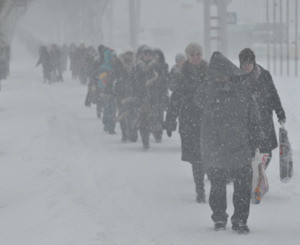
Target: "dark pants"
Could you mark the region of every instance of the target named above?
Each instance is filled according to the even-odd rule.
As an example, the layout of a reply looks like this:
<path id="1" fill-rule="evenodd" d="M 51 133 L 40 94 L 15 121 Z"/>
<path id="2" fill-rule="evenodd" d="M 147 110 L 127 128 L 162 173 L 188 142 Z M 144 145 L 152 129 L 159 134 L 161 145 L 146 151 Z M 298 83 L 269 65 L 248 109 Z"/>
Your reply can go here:
<path id="1" fill-rule="evenodd" d="M 199 162 L 193 162 L 192 165 L 193 176 L 195 184 L 195 190 L 198 196 L 199 195 L 203 195 L 205 193 L 204 186 L 204 177 L 205 173 L 203 164 Z"/>
<path id="2" fill-rule="evenodd" d="M 122 133 L 122 141 L 124 142 L 128 141 L 132 142 L 136 142 L 138 137 L 137 130 L 134 124 L 135 114 L 133 109 L 131 108 L 125 109 L 120 106 L 119 105 L 119 110 L 121 114 L 127 112 L 127 114 L 122 118 L 120 122 L 120 126 Z"/>
<path id="3" fill-rule="evenodd" d="M 104 126 L 104 130 L 109 133 L 114 133 L 115 131 L 115 124 L 116 110 L 116 106 L 115 102 L 113 98 L 108 98 L 110 99 L 106 99 L 103 103 L 103 116 L 102 121 Z"/>
<path id="4" fill-rule="evenodd" d="M 101 101 L 97 100 L 96 107 L 96 111 L 98 119 L 99 118 L 101 118 L 102 108 L 102 106 Z"/>
<path id="5" fill-rule="evenodd" d="M 151 112 L 152 116 L 150 120 L 151 120 L 151 131 L 154 137 L 156 142 L 161 142 L 163 133 L 163 127 L 164 115 L 164 111 L 162 105 L 159 104 L 158 106 L 153 106 Z"/>
<path id="6" fill-rule="evenodd" d="M 233 178 L 234 191 L 233 196 L 234 215 L 231 218 L 232 223 L 239 222 L 246 224 L 249 214 L 251 197 L 252 179 L 252 165 L 247 165 L 242 168 L 234 170 L 234 171 L 231 175 Z M 209 204 L 213 212 L 212 217 L 213 222 L 222 221 L 227 222 L 228 215 L 226 212 L 227 207 L 226 192 L 226 184 L 229 173 L 223 169 L 215 169 L 211 168 L 208 172 L 211 183 L 211 188 L 209 200 Z"/>
<path id="7" fill-rule="evenodd" d="M 141 116 L 140 121 L 139 129 L 142 141 L 144 147 L 149 147 L 150 130 L 150 126 L 149 117 L 145 111 Z"/>

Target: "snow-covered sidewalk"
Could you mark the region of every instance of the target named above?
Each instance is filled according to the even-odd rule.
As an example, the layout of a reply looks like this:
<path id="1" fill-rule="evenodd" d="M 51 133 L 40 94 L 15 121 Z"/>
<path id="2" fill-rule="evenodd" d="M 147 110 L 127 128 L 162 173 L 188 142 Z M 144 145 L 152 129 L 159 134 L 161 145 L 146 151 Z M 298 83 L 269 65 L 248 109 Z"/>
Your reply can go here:
<path id="1" fill-rule="evenodd" d="M 140 142 L 132 144 L 122 144 L 119 127 L 115 136 L 105 135 L 100 120 L 96 118 L 95 108 L 87 108 L 83 105 L 87 88 L 71 80 L 68 73 L 64 82 L 48 85 L 41 82 L 40 70 L 35 70 L 30 59 L 27 64 L 13 64 L 10 78 L 2 83 L 0 97 L 0 244 L 7 245 L 29 244 L 34 245 L 70 244 L 132 245 L 159 244 L 163 245 L 202 244 L 244 245 L 261 244 L 267 245 L 298 244 L 300 239 L 300 182 L 299 178 L 300 140 L 299 134 L 300 110 L 300 82 L 295 78 L 276 78 L 275 82 L 287 115 L 287 127 L 294 152 L 294 178 L 287 184 L 280 183 L 279 178 L 278 149 L 273 152 L 273 158 L 267 173 L 271 189 L 259 206 L 252 205 L 249 222 L 251 233 L 247 236 L 240 236 L 231 231 L 230 223 L 226 231 L 215 232 L 210 218 L 211 212 L 208 204 L 202 205 L 195 202 L 194 185 L 190 166 L 180 161 L 180 143 L 178 133 L 171 138 L 164 137 L 162 144 L 156 144 L 152 139 L 150 151 L 144 153 Z M 232 215 L 232 185 L 228 185 L 228 213 Z M 209 194 L 209 182 L 206 180 L 206 190 Z"/>

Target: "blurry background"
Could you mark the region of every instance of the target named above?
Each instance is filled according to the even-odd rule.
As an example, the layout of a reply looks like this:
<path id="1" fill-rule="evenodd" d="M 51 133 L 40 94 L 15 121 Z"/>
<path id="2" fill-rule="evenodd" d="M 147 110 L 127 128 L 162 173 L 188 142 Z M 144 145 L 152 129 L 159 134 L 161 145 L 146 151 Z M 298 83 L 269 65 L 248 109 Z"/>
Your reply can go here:
<path id="1" fill-rule="evenodd" d="M 112 47 L 118 51 L 130 46 L 135 48 L 138 44 L 147 44 L 151 46 L 160 48 L 168 55 L 173 55 L 178 52 L 183 52 L 184 48 L 189 42 L 194 41 L 201 43 L 204 47 L 207 60 L 214 50 L 219 50 L 231 58 L 237 58 L 239 51 L 245 47 L 249 47 L 254 49 L 259 59 L 263 60 L 266 66 L 275 73 L 297 75 L 299 50 L 298 45 L 299 36 L 298 27 L 298 0 L 292 0 L 143 0 L 9 0 L 0 0 L 1 12 L 1 26 L 8 26 L 5 31 L 8 40 L 19 39 L 33 52 L 41 44 L 57 43 L 58 44 L 69 43 L 92 45 L 96 46 L 102 44 Z M 3 6 L 14 3 L 14 12 L 4 24 Z"/>

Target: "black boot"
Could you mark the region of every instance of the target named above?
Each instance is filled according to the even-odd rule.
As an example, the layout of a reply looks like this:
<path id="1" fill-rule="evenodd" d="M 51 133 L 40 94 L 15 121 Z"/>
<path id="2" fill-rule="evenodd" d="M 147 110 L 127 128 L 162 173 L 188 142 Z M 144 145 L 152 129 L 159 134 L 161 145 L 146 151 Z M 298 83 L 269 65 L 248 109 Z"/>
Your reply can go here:
<path id="1" fill-rule="evenodd" d="M 226 228 L 226 222 L 224 221 L 218 221 L 214 223 L 214 227 L 216 231 L 223 230 L 227 229 Z"/>
<path id="2" fill-rule="evenodd" d="M 237 231 L 240 234 L 247 234 L 251 231 L 250 230 L 247 224 L 243 223 L 233 222 L 232 225 L 232 229 L 233 231 Z"/>
<path id="3" fill-rule="evenodd" d="M 196 202 L 203 204 L 206 203 L 206 196 L 204 192 L 200 194 L 197 194 L 196 198 Z"/>

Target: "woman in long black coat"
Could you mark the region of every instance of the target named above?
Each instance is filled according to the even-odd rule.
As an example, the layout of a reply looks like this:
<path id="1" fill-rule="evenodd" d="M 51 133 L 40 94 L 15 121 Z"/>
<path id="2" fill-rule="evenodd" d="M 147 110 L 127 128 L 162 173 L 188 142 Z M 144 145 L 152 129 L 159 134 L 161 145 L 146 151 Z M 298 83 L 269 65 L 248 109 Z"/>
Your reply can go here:
<path id="1" fill-rule="evenodd" d="M 168 65 L 165 60 L 163 52 L 159 49 L 155 49 L 154 54 L 155 62 L 153 67 L 155 72 L 158 74 L 158 78 L 153 84 L 149 86 L 148 90 L 150 95 L 150 101 L 151 109 L 153 116 L 151 131 L 157 143 L 161 142 L 162 140 L 163 129 L 164 113 L 168 105 L 169 98 L 168 95 L 168 84 L 169 74 Z"/>
<path id="2" fill-rule="evenodd" d="M 205 78 L 207 66 L 206 62 L 202 60 L 202 53 L 203 55 L 202 47 L 198 44 L 192 43 L 187 46 L 186 52 L 188 59 L 184 64 L 181 71 L 181 75 L 173 92 L 170 99 L 169 107 L 167 111 L 165 123 L 165 128 L 169 137 L 171 136 L 172 132 L 176 130 L 176 120 L 179 119 L 179 131 L 181 138 L 182 161 L 188 162 L 192 164 L 193 175 L 196 187 L 196 192 L 197 196 L 196 201 L 200 203 L 205 203 L 204 176 L 205 173 L 201 159 L 200 150 L 200 132 L 202 112 L 195 104 L 193 98 L 196 90 L 203 82 Z"/>

